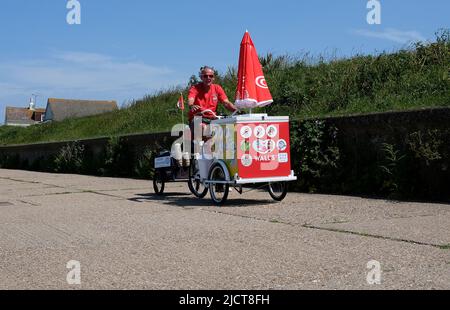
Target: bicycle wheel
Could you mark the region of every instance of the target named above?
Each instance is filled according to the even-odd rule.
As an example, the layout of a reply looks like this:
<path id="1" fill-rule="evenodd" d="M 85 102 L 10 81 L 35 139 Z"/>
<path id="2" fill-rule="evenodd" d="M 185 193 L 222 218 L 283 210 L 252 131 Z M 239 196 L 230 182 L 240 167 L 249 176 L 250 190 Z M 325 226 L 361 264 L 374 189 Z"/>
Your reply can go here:
<path id="1" fill-rule="evenodd" d="M 281 201 L 286 197 L 288 189 L 287 188 L 287 183 L 285 182 L 278 182 L 274 183 L 269 183 L 268 186 L 268 190 L 271 197 L 276 201 Z"/>
<path id="2" fill-rule="evenodd" d="M 201 199 L 205 197 L 208 191 L 208 188 L 204 186 L 202 182 L 198 179 L 199 170 L 198 168 L 198 164 L 197 160 L 193 160 L 190 165 L 189 172 L 188 187 L 192 194 Z"/>
<path id="3" fill-rule="evenodd" d="M 229 184 L 225 183 L 213 183 L 216 182 L 225 182 L 226 180 L 225 176 L 225 172 L 220 164 L 216 163 L 211 169 L 209 175 L 209 181 L 214 182 L 209 184 L 209 189 L 211 197 L 215 205 L 223 205 L 227 200 L 229 192 Z"/>
<path id="4" fill-rule="evenodd" d="M 153 188 L 156 194 L 160 196 L 163 195 L 165 187 L 165 183 L 160 172 L 155 172 L 155 174 L 153 180 Z"/>

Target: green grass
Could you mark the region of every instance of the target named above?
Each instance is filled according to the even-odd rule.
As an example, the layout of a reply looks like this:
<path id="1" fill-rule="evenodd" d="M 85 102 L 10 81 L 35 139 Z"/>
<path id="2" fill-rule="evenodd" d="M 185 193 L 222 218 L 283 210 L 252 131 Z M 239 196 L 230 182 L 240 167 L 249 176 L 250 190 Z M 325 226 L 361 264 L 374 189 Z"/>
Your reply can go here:
<path id="1" fill-rule="evenodd" d="M 409 48 L 392 53 L 382 53 L 378 55 L 359 55 L 346 59 L 331 59 L 304 57 L 293 58 L 288 56 L 274 57 L 270 54 L 260 58 L 275 101 L 273 105 L 260 110 L 273 115 L 287 115 L 297 119 L 390 111 L 400 111 L 420 108 L 450 106 L 450 30 L 441 30 L 433 43 L 416 43 Z M 0 145 L 32 143 L 50 141 L 72 140 L 137 133 L 167 131 L 175 124 L 180 122 L 180 112 L 175 108 L 180 90 L 187 94 L 187 89 L 172 89 L 145 97 L 118 111 L 98 116 L 68 120 L 58 123 L 46 124 L 23 128 L 0 127 Z M 229 97 L 233 99 L 237 81 L 236 68 L 231 68 L 224 74 L 218 76 L 217 82 L 223 86 Z M 191 82 L 195 81 L 195 77 L 191 77 Z"/>

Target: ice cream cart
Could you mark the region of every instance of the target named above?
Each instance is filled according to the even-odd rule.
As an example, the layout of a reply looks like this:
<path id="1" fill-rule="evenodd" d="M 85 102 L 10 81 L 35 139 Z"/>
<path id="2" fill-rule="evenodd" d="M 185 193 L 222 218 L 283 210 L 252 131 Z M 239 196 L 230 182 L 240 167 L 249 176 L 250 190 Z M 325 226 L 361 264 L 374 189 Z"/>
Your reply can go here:
<path id="1" fill-rule="evenodd" d="M 201 184 L 209 190 L 213 202 L 218 205 L 224 204 L 227 200 L 230 187 L 234 188 L 242 194 L 242 188 L 250 185 L 261 184 L 268 189 L 269 193 L 274 200 L 280 201 L 284 199 L 287 193 L 287 182 L 297 180 L 291 168 L 289 129 L 289 116 L 269 116 L 265 114 L 249 114 L 247 115 L 237 115 L 214 120 L 211 124 L 212 137 L 202 147 L 202 151 L 194 159 L 190 177 L 193 184 Z"/>
<path id="2" fill-rule="evenodd" d="M 268 188 L 269 193 L 273 199 L 280 201 L 284 199 L 287 193 L 287 182 L 297 180 L 291 168 L 289 121 L 289 116 L 269 116 L 265 114 L 252 114 L 252 109 L 270 105 L 273 101 L 269 88 L 266 82 L 260 62 L 250 34 L 246 32 L 241 43 L 238 73 L 238 81 L 235 106 L 242 111 L 249 108 L 249 113 L 244 115 L 234 115 L 227 117 L 219 117 L 211 122 L 209 129 L 210 135 L 197 140 L 196 148 L 191 159 L 188 171 L 188 179 L 189 188 L 197 197 L 202 198 L 206 195 L 208 190 L 214 203 L 218 205 L 224 204 L 227 200 L 230 187 L 234 187 L 241 195 L 245 186 L 261 185 Z M 181 154 L 163 157 L 154 161 L 165 161 L 166 170 L 159 170 L 160 180 L 156 179 L 155 191 L 164 187 L 164 180 L 185 180 L 185 171 L 175 167 L 173 158 L 177 156 L 179 162 Z"/>

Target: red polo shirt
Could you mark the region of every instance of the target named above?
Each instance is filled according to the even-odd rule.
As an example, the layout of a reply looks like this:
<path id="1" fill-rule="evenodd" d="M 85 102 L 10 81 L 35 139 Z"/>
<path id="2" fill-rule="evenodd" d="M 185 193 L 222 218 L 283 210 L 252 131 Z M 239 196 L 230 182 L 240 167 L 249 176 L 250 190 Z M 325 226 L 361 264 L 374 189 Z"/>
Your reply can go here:
<path id="1" fill-rule="evenodd" d="M 213 83 L 210 87 L 208 92 L 202 82 L 190 88 L 188 96 L 189 99 L 194 99 L 194 105 L 200 106 L 202 110 L 210 109 L 215 112 L 217 111 L 217 106 L 219 102 L 223 102 L 228 99 L 223 89 L 220 85 L 214 84 Z M 199 111 L 195 112 L 191 111 L 189 113 L 189 119 L 191 122 L 194 117 Z M 212 117 L 211 115 L 205 114 L 204 117 L 208 118 Z"/>

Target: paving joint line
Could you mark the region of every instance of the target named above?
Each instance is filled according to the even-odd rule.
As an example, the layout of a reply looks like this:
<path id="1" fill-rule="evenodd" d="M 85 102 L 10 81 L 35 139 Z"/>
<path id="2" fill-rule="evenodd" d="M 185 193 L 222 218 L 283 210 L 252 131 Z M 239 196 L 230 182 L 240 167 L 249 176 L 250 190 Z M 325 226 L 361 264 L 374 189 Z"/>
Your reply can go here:
<path id="1" fill-rule="evenodd" d="M 338 229 L 328 228 L 321 227 L 308 224 L 296 224 L 273 219 L 271 220 L 249 216 L 234 214 L 218 211 L 214 211 L 203 209 L 199 209 L 202 211 L 226 215 L 239 217 L 272 223 L 281 224 L 298 227 L 303 227 L 303 228 L 319 230 L 356 235 L 362 237 L 367 237 L 386 240 L 406 243 L 424 246 L 430 246 L 444 250 L 450 249 L 450 244 L 444 245 L 434 244 L 405 239 L 389 237 L 378 235 L 363 233 L 352 231 Z"/>
<path id="2" fill-rule="evenodd" d="M 374 218 L 375 219 L 367 218 L 366 220 L 371 222 L 373 221 L 384 220 L 388 220 L 407 219 L 415 218 L 428 217 L 438 216 L 441 214 L 427 214 L 423 215 L 405 216 L 392 217 Z M 353 221 L 349 220 L 341 221 L 335 221 L 323 222 L 319 223 L 319 225 L 323 225 L 340 224 L 345 224 L 350 223 Z M 449 211 L 444 211 L 444 213 L 447 213 Z"/>
<path id="3" fill-rule="evenodd" d="M 74 192 L 68 192 L 54 193 L 50 193 L 38 195 L 25 195 L 22 197 L 43 197 L 52 196 L 63 195 L 76 194 L 83 193 L 83 191 L 76 191 Z"/>
<path id="4" fill-rule="evenodd" d="M 346 230 L 330 228 L 328 228 L 317 226 L 306 224 L 304 224 L 300 226 L 306 228 L 311 229 L 320 230 L 332 232 L 342 233 L 360 236 L 363 237 L 367 237 L 386 240 L 400 242 L 424 246 L 430 246 L 435 247 L 441 249 L 450 249 L 450 245 L 442 245 L 436 244 L 417 241 L 399 238 L 389 237 L 384 236 L 358 232 Z"/>
<path id="5" fill-rule="evenodd" d="M 42 205 L 38 204 L 37 204 L 23 200 L 17 199 L 16 201 L 29 205 L 33 206 L 34 207 L 39 207 Z"/>
<path id="6" fill-rule="evenodd" d="M 255 220 L 262 221 L 274 224 L 282 224 L 290 226 L 298 226 L 298 225 L 291 223 L 285 222 L 278 220 L 273 219 L 269 220 L 267 219 L 250 216 L 244 215 L 234 214 L 228 213 L 221 211 L 213 210 L 209 210 L 201 208 L 196 208 L 192 210 L 198 210 L 213 213 L 231 216 L 244 218 L 247 219 L 251 219 Z"/>
<path id="7" fill-rule="evenodd" d="M 105 196 L 109 197 L 118 198 L 121 200 L 127 200 L 126 198 L 119 196 L 109 194 L 105 193 L 102 193 L 97 191 L 85 190 L 81 190 L 83 191 L 79 193 L 89 193 Z"/>
<path id="8" fill-rule="evenodd" d="M 18 179 L 16 179 L 8 177 L 0 177 L 0 179 L 4 180 L 8 180 L 22 183 L 33 184 L 41 184 L 47 186 L 49 186 L 49 188 L 66 188 L 64 187 L 53 184 L 51 184 L 35 181 L 30 181 Z"/>

